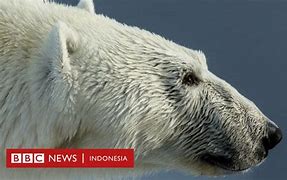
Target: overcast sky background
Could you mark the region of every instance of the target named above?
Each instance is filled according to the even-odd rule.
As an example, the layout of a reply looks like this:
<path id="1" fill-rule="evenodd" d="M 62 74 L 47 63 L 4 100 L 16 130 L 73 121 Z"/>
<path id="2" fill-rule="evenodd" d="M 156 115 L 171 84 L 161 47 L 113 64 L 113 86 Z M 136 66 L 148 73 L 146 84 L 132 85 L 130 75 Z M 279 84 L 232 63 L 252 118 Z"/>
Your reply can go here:
<path id="1" fill-rule="evenodd" d="M 164 172 L 151 176 L 147 176 L 142 179 L 147 180 L 174 180 L 172 179 L 183 180 L 191 179 L 198 180 L 238 180 L 242 179 L 247 180 L 283 180 L 287 178 L 287 146 L 286 142 L 287 122 L 287 56 L 287 1 L 283 0 L 194 0 L 95 0 L 96 13 L 104 14 L 126 24 L 138 26 L 161 35 L 189 48 L 198 49 L 202 50 L 206 55 L 210 70 L 233 85 L 241 93 L 256 103 L 259 108 L 272 120 L 278 124 L 281 128 L 285 137 L 279 146 L 270 152 L 268 159 L 260 166 L 245 174 L 217 178 L 195 177 L 174 171 L 170 172 Z M 70 0 L 57 0 L 59 1 L 75 5 L 78 1 Z"/>

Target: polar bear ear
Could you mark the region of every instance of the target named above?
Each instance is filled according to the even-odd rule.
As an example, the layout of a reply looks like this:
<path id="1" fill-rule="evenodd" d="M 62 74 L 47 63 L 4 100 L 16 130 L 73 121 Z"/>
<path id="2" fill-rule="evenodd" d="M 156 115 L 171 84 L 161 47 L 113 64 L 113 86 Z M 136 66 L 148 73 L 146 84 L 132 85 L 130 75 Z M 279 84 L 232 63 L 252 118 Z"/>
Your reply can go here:
<path id="1" fill-rule="evenodd" d="M 40 92 L 33 94 L 40 97 L 36 97 L 36 99 L 40 98 L 42 93 L 45 92 L 47 97 L 50 100 L 46 106 L 51 106 L 59 112 L 68 113 L 73 112 L 72 110 L 75 104 L 74 99 L 75 94 L 77 90 L 77 71 L 72 67 L 71 63 L 71 59 L 76 52 L 78 48 L 78 37 L 76 33 L 65 24 L 59 21 L 52 29 L 48 35 L 41 48 L 39 53 L 36 58 L 40 59 L 34 63 L 32 67 L 31 74 L 33 81 L 34 92 Z"/>
<path id="2" fill-rule="evenodd" d="M 78 34 L 62 22 L 60 22 L 53 26 L 40 48 L 39 53 L 35 54 L 36 61 L 31 64 L 30 75 L 31 83 L 32 101 L 35 113 L 35 119 L 45 118 L 49 120 L 49 125 L 45 124 L 44 122 L 38 123 L 40 142 L 46 142 L 49 146 L 53 147 L 62 143 L 63 139 L 71 139 L 77 131 L 79 122 L 75 117 L 75 113 L 76 95 L 78 90 L 77 77 L 77 70 L 71 65 L 71 60 L 78 50 Z"/>
<path id="3" fill-rule="evenodd" d="M 49 87 L 50 97 L 55 98 L 51 101 L 53 105 L 59 112 L 70 112 L 73 107 L 75 102 L 73 97 L 77 90 L 77 71 L 72 67 L 71 63 L 71 59 L 78 49 L 78 34 L 71 29 L 63 22 L 58 22 L 52 29 L 49 34 L 41 49 L 40 55 L 41 61 L 37 62 L 37 66 L 36 71 L 41 71 L 36 76 L 38 75 L 39 81 L 46 82 L 46 87 Z"/>
<path id="4" fill-rule="evenodd" d="M 80 0 L 80 1 L 77 6 L 77 7 L 85 10 L 91 13 L 92 14 L 96 13 L 95 12 L 95 10 L 93 0 Z"/>
<path id="5" fill-rule="evenodd" d="M 69 58 L 72 53 L 77 49 L 77 44 L 78 38 L 75 32 L 73 32 L 69 27 L 68 29 L 67 25 L 61 22 L 58 22 L 53 28 L 50 33 L 46 43 L 43 50 L 44 50 L 44 56 L 48 57 L 50 67 L 48 68 L 53 71 L 51 72 L 55 75 L 65 76 L 65 78 L 73 77 L 72 76 L 70 58 Z"/>

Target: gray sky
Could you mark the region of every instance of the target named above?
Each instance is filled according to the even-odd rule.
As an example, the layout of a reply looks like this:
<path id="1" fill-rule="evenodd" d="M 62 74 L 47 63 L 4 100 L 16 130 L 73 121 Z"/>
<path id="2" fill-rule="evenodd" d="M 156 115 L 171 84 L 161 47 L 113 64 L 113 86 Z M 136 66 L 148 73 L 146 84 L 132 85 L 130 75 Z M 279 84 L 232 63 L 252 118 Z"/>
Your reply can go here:
<path id="1" fill-rule="evenodd" d="M 110 0 L 96 0 L 95 3 L 97 13 L 104 14 L 128 25 L 135 25 L 145 29 L 149 30 L 190 48 L 202 50 L 206 55 L 210 70 L 233 85 L 240 92 L 256 103 L 259 108 L 272 120 L 280 126 L 283 132 L 283 136 L 286 135 L 287 127 L 287 107 L 286 103 L 287 99 L 287 57 L 287 0 L 217 0 Z M 241 179 L 250 180 L 282 180 L 286 179 L 287 171 L 287 151 L 286 138 L 283 138 L 281 144 L 271 151 L 269 157 L 262 165 L 243 175 L 230 176 L 223 178 L 215 178 L 195 177 L 177 172 L 160 173 L 153 176 L 147 176 L 142 179 L 149 180 L 170 180 L 174 179 L 183 180 L 191 179 L 198 180 L 205 180 L 209 179 L 218 180 L 237 180 Z M 76 4 L 77 1 L 61 0 L 70 4 Z"/>

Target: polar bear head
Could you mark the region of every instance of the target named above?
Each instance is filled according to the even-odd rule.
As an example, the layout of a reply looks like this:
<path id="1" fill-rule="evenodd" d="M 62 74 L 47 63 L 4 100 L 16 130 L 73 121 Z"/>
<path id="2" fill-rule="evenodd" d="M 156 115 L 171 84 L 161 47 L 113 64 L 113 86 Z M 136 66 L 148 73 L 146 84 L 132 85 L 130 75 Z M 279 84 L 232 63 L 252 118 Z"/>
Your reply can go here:
<path id="1" fill-rule="evenodd" d="M 198 174 L 214 175 L 227 174 L 248 169 L 260 163 L 267 157 L 268 151 L 278 144 L 282 137 L 280 129 L 259 110 L 254 103 L 247 99 L 229 84 L 209 71 L 205 56 L 202 52 L 183 47 L 154 34 L 138 28 L 124 25 L 103 16 L 86 13 L 84 18 L 75 22 L 58 17 L 63 22 L 54 26 L 48 34 L 40 52 L 36 56 L 39 60 L 33 69 L 37 76 L 33 83 L 37 101 L 42 97 L 36 93 L 45 90 L 46 95 L 53 98 L 47 105 L 61 115 L 55 116 L 57 120 L 42 128 L 53 134 L 47 137 L 53 137 L 58 140 L 53 143 L 58 147 L 135 148 L 136 167 L 145 169 L 152 168 L 174 168 L 194 172 Z M 93 23 L 94 27 L 90 28 Z"/>

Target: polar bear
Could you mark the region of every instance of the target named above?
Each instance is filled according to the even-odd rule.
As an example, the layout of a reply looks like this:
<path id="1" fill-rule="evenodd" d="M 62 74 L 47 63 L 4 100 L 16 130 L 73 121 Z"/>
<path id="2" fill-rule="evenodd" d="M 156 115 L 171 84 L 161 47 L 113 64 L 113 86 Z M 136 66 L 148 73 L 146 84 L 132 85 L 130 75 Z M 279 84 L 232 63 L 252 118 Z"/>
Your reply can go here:
<path id="1" fill-rule="evenodd" d="M 125 25 L 102 15 L 95 14 L 92 0 L 82 0 L 77 7 L 61 5 L 54 2 L 35 0 L 1 0 L 0 5 L 0 135 L 1 158 L 4 168 L 5 148 L 29 148 L 33 147 L 50 148 L 135 148 L 135 169 L 131 170 L 86 170 L 84 174 L 90 173 L 97 178 L 99 174 L 128 174 L 142 173 L 164 169 L 177 169 L 195 174 L 215 176 L 245 171 L 261 163 L 267 156 L 268 151 L 280 142 L 282 134 L 277 125 L 270 120 L 257 108 L 255 104 L 243 96 L 229 84 L 209 71 L 203 52 L 181 46 L 160 36 L 138 28 Z M 1 168 L 7 175 L 18 174 L 21 178 L 25 175 L 39 177 L 45 172 L 48 177 L 71 174 L 77 170 L 10 170 Z"/>

